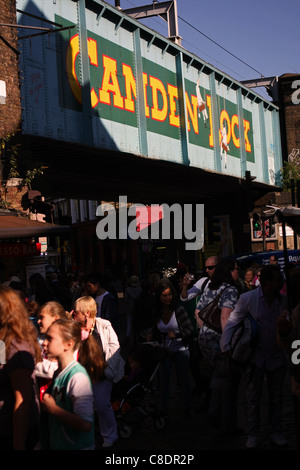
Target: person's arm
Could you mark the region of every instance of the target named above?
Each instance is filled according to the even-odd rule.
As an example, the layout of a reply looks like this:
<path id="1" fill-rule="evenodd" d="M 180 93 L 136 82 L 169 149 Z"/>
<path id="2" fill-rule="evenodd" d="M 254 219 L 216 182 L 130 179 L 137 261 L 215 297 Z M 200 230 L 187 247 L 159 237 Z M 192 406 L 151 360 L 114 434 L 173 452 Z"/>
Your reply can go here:
<path id="1" fill-rule="evenodd" d="M 78 415 L 72 412 L 65 410 L 57 405 L 53 397 L 46 392 L 43 397 L 42 405 L 44 410 L 51 414 L 57 418 L 63 423 L 79 431 L 88 432 L 92 429 L 92 423 L 83 419 Z"/>
<path id="2" fill-rule="evenodd" d="M 234 327 L 247 315 L 248 311 L 248 306 L 243 297 L 248 294 L 243 294 L 239 299 L 236 304 L 234 309 L 230 312 L 225 325 L 224 326 L 220 342 L 220 347 L 222 352 L 230 351 L 230 342 Z M 224 312 L 224 317 L 226 317 L 226 312 Z"/>
<path id="3" fill-rule="evenodd" d="M 291 351 L 291 345 L 294 339 L 297 339 L 297 329 L 296 325 L 299 324 L 299 307 L 296 308 L 291 315 L 288 310 L 284 310 L 278 318 L 277 321 L 277 341 L 280 347 L 290 354 Z"/>
<path id="4" fill-rule="evenodd" d="M 120 347 L 120 343 L 119 342 L 118 337 L 113 327 L 110 324 L 107 329 L 108 334 L 107 341 L 109 349 L 109 356 L 114 354 Z"/>
<path id="5" fill-rule="evenodd" d="M 204 293 L 200 298 L 197 304 L 194 314 L 195 319 L 199 329 L 201 329 L 204 324 L 203 320 L 201 318 L 200 320 L 199 314 L 202 308 L 205 307 L 207 300 L 205 297 L 205 291 Z"/>
<path id="6" fill-rule="evenodd" d="M 189 273 L 188 273 L 183 277 L 182 284 L 182 289 L 180 293 L 180 299 L 183 301 L 187 301 L 201 294 L 202 292 L 201 287 L 205 279 L 202 278 L 195 283 L 189 290 L 188 287 L 190 283 L 189 277 Z"/>
<path id="7" fill-rule="evenodd" d="M 197 308 L 196 307 L 194 314 L 196 321 L 197 324 L 199 329 L 202 328 L 203 324 L 203 322 L 200 318 L 199 316 L 200 310 Z"/>
<path id="8" fill-rule="evenodd" d="M 190 282 L 188 274 L 187 274 L 183 277 L 182 282 L 182 288 L 180 294 L 181 301 L 182 300 L 186 300 L 188 296 L 188 287 Z"/>
<path id="9" fill-rule="evenodd" d="M 9 373 L 9 377 L 15 400 L 12 420 L 13 426 L 13 446 L 14 450 L 25 450 L 25 443 L 28 430 L 30 414 L 30 407 L 32 399 L 32 376 L 31 378 L 32 371 L 29 369 L 16 369 Z"/>
<path id="10" fill-rule="evenodd" d="M 223 307 L 221 311 L 221 325 L 222 331 L 224 331 L 225 326 L 227 323 L 231 313 L 233 310 L 232 308 L 224 307 Z"/>

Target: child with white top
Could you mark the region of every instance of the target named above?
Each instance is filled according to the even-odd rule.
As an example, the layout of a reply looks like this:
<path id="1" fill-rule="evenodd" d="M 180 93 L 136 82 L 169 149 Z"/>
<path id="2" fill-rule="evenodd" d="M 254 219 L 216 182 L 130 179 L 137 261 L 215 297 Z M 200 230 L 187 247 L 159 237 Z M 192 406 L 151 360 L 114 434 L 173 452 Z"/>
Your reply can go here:
<path id="1" fill-rule="evenodd" d="M 54 375 L 51 385 L 47 390 L 43 397 L 42 406 L 45 411 L 49 413 L 49 446 L 50 450 L 91 450 L 95 448 L 94 439 L 94 407 L 93 394 L 91 382 L 86 370 L 78 361 L 74 360 L 74 351 L 78 350 L 81 340 L 81 327 L 70 319 L 59 319 L 52 324 L 47 332 L 44 347 L 48 358 L 56 358 L 58 362 L 58 368 Z"/>
<path id="2" fill-rule="evenodd" d="M 55 301 L 49 301 L 41 306 L 39 310 L 37 318 L 37 322 L 39 330 L 38 340 L 41 347 L 43 356 L 43 360 L 36 364 L 35 370 L 35 374 L 37 378 L 38 387 L 40 392 L 40 400 L 42 400 L 43 394 L 51 382 L 53 375 L 56 370 L 58 366 L 56 359 L 51 360 L 47 358 L 43 349 L 43 343 L 48 329 L 52 323 L 60 318 L 69 318 L 69 316 L 62 305 Z"/>

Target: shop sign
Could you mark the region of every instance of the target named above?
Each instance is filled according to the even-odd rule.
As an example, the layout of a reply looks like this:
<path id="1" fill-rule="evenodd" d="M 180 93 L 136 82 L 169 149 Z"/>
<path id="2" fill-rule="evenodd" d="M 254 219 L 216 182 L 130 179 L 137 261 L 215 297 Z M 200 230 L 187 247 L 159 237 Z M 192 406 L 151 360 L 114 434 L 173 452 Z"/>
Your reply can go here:
<path id="1" fill-rule="evenodd" d="M 7 257 L 21 257 L 34 256 L 38 255 L 36 244 L 30 244 L 12 243 L 8 244 L 6 243 L 2 243 L 4 244 L 0 244 L 0 257 L 4 258 Z"/>

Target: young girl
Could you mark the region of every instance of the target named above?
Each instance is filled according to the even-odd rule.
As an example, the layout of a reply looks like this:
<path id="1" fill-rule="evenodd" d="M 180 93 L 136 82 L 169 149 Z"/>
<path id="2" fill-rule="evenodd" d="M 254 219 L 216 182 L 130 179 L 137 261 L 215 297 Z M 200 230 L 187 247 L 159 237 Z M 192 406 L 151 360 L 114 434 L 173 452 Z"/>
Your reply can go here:
<path id="1" fill-rule="evenodd" d="M 38 319 L 37 321 L 41 335 L 45 335 L 48 329 L 53 322 L 58 319 L 64 317 L 69 317 L 65 310 L 63 306 L 59 303 L 55 301 L 50 301 L 41 306 L 38 313 Z"/>
<path id="2" fill-rule="evenodd" d="M 48 329 L 52 323 L 60 318 L 68 318 L 68 315 L 65 310 L 61 304 L 55 301 L 50 301 L 46 303 L 39 309 L 38 314 L 37 322 L 39 329 L 39 342 L 42 348 L 46 333 Z M 40 391 L 40 400 L 42 400 L 43 393 L 44 393 L 51 381 L 54 373 L 58 367 L 58 363 L 55 359 L 49 360 L 43 350 L 43 360 L 37 364 L 35 368 L 35 372 L 37 379 L 38 387 Z"/>
<path id="3" fill-rule="evenodd" d="M 58 361 L 58 368 L 54 375 L 52 383 L 43 397 L 42 406 L 45 411 L 49 413 L 49 446 L 50 450 L 90 450 L 94 449 L 94 425 L 93 427 L 94 410 L 93 393 L 90 379 L 85 369 L 79 362 L 74 359 L 74 351 L 78 350 L 81 340 L 81 327 L 70 319 L 58 319 L 48 329 L 44 343 L 45 351 L 49 359 L 54 358 Z"/>

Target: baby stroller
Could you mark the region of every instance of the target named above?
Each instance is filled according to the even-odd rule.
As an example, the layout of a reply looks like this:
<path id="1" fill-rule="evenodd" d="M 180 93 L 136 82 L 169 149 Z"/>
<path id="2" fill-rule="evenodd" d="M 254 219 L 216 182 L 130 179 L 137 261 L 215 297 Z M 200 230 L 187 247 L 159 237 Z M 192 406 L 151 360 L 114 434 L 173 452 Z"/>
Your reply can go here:
<path id="1" fill-rule="evenodd" d="M 136 375 L 135 380 L 127 381 L 124 379 L 117 383 L 112 392 L 112 405 L 115 412 L 119 433 L 119 437 L 125 439 L 130 437 L 134 428 L 148 417 L 152 417 L 156 429 L 162 429 L 165 425 L 165 420 L 163 416 L 158 413 L 154 395 L 156 390 L 157 384 L 159 365 L 163 357 L 164 353 L 161 347 L 156 343 L 142 343 L 137 348 L 135 353 L 138 358 L 141 365 L 140 369 Z"/>

